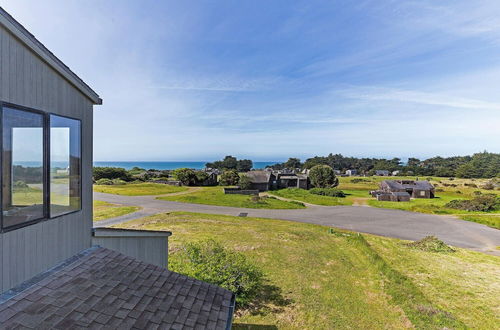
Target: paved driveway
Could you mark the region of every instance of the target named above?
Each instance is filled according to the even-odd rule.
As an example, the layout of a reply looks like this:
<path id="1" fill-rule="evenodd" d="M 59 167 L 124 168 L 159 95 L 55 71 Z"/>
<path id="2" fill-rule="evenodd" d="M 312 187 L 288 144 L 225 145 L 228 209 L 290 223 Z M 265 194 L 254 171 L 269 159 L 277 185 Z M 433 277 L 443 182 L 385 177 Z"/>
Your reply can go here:
<path id="1" fill-rule="evenodd" d="M 98 222 L 98 227 L 107 226 L 159 213 L 175 211 L 184 211 L 237 216 L 241 213 L 246 213 L 250 217 L 257 217 L 288 220 L 323 225 L 383 236 L 409 240 L 417 240 L 429 235 L 435 235 L 450 245 L 472 249 L 493 254 L 500 255 L 500 251 L 495 248 L 500 245 L 500 231 L 477 223 L 460 220 L 453 217 L 416 213 L 397 210 L 357 206 L 311 206 L 305 209 L 277 210 L 237 208 L 156 200 L 154 196 L 121 196 L 94 192 L 94 199 L 119 204 L 141 206 L 143 210 L 131 214 Z"/>

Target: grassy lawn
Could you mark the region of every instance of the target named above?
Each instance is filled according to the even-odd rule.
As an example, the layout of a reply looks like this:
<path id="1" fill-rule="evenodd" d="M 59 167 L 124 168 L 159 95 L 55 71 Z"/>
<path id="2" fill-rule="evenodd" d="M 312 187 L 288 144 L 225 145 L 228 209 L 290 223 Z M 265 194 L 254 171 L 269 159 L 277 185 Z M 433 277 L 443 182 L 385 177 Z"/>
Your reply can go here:
<path id="1" fill-rule="evenodd" d="M 174 186 L 162 184 L 150 183 L 140 183 L 136 184 L 116 185 L 94 185 L 94 191 L 104 193 L 114 194 L 121 195 L 130 196 L 153 195 L 157 195 L 173 193 L 186 191 L 189 189 L 185 187 Z"/>
<path id="2" fill-rule="evenodd" d="M 259 301 L 261 308 L 256 312 L 244 311 L 237 314 L 234 329 L 245 328 L 249 324 L 275 326 L 279 328 L 310 329 L 354 328 L 359 329 L 390 328 L 394 329 L 405 328 L 435 329 L 467 327 L 489 329 L 497 328 L 500 321 L 499 304 L 500 258 L 460 249 L 453 253 L 439 253 L 425 252 L 407 247 L 400 240 L 344 232 L 328 233 L 327 227 L 286 221 L 177 212 L 131 221 L 119 226 L 137 229 L 170 230 L 174 233 L 170 240 L 170 258 L 174 259 L 181 243 L 208 238 L 213 238 L 225 245 L 243 253 L 263 270 L 269 282 L 269 290 L 261 294 Z"/>
<path id="3" fill-rule="evenodd" d="M 164 200 L 191 203 L 213 205 L 248 208 L 271 209 L 293 209 L 304 208 L 303 204 L 284 201 L 273 198 L 264 198 L 259 201 L 252 201 L 252 197 L 247 195 L 228 194 L 224 194 L 223 187 L 203 187 L 203 188 L 188 194 L 173 196 L 167 196 L 159 197 L 156 199 Z"/>
<path id="4" fill-rule="evenodd" d="M 141 209 L 140 207 L 134 206 L 126 206 L 114 204 L 102 201 L 96 201 L 96 199 L 93 203 L 93 221 L 99 221 L 104 220 L 110 218 L 116 217 L 135 212 Z"/>
<path id="5" fill-rule="evenodd" d="M 303 202 L 312 204 L 328 206 L 347 205 L 351 205 L 352 203 L 351 199 L 343 198 L 333 197 L 317 195 L 309 193 L 309 191 L 302 189 L 292 188 L 271 191 L 269 191 L 269 194 L 278 196 Z"/>

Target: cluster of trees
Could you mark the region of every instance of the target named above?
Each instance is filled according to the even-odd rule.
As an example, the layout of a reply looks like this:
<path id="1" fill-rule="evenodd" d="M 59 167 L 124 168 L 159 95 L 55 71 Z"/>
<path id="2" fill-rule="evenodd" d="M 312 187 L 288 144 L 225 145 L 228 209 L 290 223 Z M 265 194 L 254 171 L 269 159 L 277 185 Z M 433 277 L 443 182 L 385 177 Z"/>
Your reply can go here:
<path id="1" fill-rule="evenodd" d="M 235 170 L 238 172 L 246 172 L 250 171 L 253 167 L 253 162 L 247 159 L 243 159 L 239 160 L 235 157 L 228 155 L 222 160 L 207 163 L 204 165 L 208 168 L 223 170 Z"/>
<path id="2" fill-rule="evenodd" d="M 471 156 L 465 156 L 443 157 L 438 156 L 423 160 L 416 158 L 409 158 L 407 163 L 403 164 L 399 158 L 386 159 L 372 158 L 367 158 L 345 157 L 340 154 L 330 154 L 327 156 L 318 156 L 308 159 L 303 163 L 298 158 L 291 158 L 286 162 L 274 165 L 269 167 L 276 169 L 310 169 L 317 165 L 327 165 L 335 169 L 343 171 L 350 169 L 355 169 L 364 174 L 371 175 L 377 170 L 400 171 L 400 175 L 413 175 L 451 177 L 474 178 L 491 178 L 500 176 L 500 154 L 496 153 L 490 153 L 485 151 Z"/>

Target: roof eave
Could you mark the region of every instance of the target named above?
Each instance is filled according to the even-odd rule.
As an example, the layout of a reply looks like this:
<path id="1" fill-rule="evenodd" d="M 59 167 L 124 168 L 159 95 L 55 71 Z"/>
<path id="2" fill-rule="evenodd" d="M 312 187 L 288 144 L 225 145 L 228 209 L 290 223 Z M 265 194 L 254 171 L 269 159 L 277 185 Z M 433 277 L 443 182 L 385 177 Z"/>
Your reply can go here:
<path id="1" fill-rule="evenodd" d="M 80 78 L 39 41 L 23 26 L 1 7 L 0 8 L 0 24 L 6 28 L 11 33 L 31 50 L 41 59 L 55 70 L 65 79 L 76 88 L 91 101 L 95 105 L 102 105 L 102 100 L 97 93 Z"/>

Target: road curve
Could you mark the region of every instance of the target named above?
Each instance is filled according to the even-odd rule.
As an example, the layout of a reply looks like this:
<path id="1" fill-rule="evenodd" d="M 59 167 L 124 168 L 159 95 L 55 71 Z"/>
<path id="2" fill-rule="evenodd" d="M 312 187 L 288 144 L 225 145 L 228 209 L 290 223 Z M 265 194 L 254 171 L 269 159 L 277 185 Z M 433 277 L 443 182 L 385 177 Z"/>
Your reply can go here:
<path id="1" fill-rule="evenodd" d="M 310 206 L 305 209 L 254 209 L 194 204 L 160 200 L 154 199 L 158 196 L 123 196 L 94 192 L 94 199 L 118 204 L 140 206 L 141 210 L 131 214 L 98 222 L 94 226 L 103 227 L 143 217 L 160 213 L 176 211 L 183 211 L 237 216 L 241 213 L 248 213 L 246 216 L 287 220 L 323 225 L 383 236 L 409 240 L 417 240 L 429 235 L 435 235 L 448 244 L 454 246 L 466 248 L 500 256 L 500 251 L 496 249 L 500 244 L 500 231 L 477 223 L 460 220 L 450 216 L 434 215 L 410 212 L 398 210 L 355 206 Z"/>

